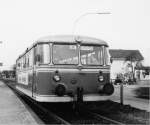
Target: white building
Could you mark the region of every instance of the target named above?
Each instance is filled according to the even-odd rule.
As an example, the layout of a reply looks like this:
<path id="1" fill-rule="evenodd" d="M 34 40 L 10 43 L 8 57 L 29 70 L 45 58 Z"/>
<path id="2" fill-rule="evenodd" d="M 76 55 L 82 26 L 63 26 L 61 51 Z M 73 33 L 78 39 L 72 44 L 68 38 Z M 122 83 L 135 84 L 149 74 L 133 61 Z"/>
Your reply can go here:
<path id="1" fill-rule="evenodd" d="M 141 61 L 144 59 L 139 50 L 127 50 L 115 49 L 111 49 L 109 50 L 112 61 L 111 66 L 111 79 L 116 79 L 117 75 L 120 74 L 124 74 L 128 75 L 129 78 L 129 74 L 133 73 L 132 72 L 132 68 L 133 65 L 133 72 L 136 66 L 137 68 L 138 64 L 141 64 Z M 132 61 L 132 65 L 131 67 L 131 60 Z M 135 75 L 136 77 L 136 74 Z"/>

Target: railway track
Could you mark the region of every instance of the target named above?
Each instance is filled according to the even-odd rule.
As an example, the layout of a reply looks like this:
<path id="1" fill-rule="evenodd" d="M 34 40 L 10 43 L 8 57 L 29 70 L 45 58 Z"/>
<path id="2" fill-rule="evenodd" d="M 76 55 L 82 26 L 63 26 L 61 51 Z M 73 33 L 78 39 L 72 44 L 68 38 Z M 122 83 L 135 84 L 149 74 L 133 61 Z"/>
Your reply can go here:
<path id="1" fill-rule="evenodd" d="M 116 121 L 101 115 L 93 112 L 83 107 L 82 106 L 80 112 L 75 112 L 71 107 L 66 107 L 66 108 L 59 105 L 58 106 L 54 105 L 56 110 L 51 110 L 54 108 L 46 104 L 47 105 L 40 103 L 36 102 L 33 100 L 24 95 L 20 92 L 17 91 L 14 86 L 10 85 L 9 82 L 7 84 L 16 94 L 23 102 L 28 104 L 35 113 L 36 111 L 36 113 L 45 124 L 64 124 L 68 125 L 73 124 L 116 124 L 123 125 L 123 123 Z"/>
<path id="2" fill-rule="evenodd" d="M 87 115 L 90 115 L 95 118 L 99 120 L 105 120 L 105 121 L 109 123 L 107 124 L 113 124 L 126 125 L 122 123 L 115 120 L 109 118 L 96 113 L 89 111 L 85 111 L 89 114 Z"/>
<path id="3" fill-rule="evenodd" d="M 59 105 L 53 105 L 55 106 L 55 109 L 53 108 L 52 107 L 50 108 L 54 109 L 52 112 L 56 112 L 54 113 L 56 114 L 60 117 L 64 119 L 70 123 L 71 124 L 116 124 L 123 125 L 123 123 L 116 121 L 101 115 L 93 112 L 87 109 L 86 109 L 83 107 L 80 108 L 80 112 L 78 109 L 77 112 L 73 109 L 72 108 L 70 104 L 70 108 L 67 104 L 66 108 L 63 104 L 63 106 Z M 46 108 L 49 109 L 49 107 Z M 54 110 L 56 109 L 58 110 Z"/>

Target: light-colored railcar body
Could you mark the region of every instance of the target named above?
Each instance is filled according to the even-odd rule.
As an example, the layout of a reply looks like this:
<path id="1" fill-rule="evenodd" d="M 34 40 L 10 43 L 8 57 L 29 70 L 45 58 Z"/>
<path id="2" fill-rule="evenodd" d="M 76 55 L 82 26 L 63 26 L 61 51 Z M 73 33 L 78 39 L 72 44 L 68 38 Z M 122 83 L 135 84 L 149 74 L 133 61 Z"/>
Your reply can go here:
<path id="1" fill-rule="evenodd" d="M 110 82 L 110 71 L 108 47 L 107 42 L 94 38 L 82 36 L 60 35 L 58 36 L 50 36 L 41 38 L 38 40 L 19 57 L 16 62 L 16 77 L 17 83 L 16 88 L 20 91 L 37 101 L 42 102 L 69 102 L 81 100 L 84 101 L 95 101 L 104 100 L 108 99 L 114 90 L 113 86 Z"/>

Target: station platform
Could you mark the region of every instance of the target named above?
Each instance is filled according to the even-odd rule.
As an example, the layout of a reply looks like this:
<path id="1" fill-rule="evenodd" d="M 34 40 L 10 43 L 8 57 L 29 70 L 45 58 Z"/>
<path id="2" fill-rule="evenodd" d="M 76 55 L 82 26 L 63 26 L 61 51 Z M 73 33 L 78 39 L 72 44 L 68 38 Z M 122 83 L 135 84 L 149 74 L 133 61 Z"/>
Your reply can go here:
<path id="1" fill-rule="evenodd" d="M 29 124 L 34 125 L 42 124 L 42 122 L 38 117 L 29 107 L 25 106 L 25 104 L 23 104 L 23 103 L 15 94 L 8 86 L 1 81 L 0 82 L 0 124 L 22 124 L 27 125 L 25 124 L 31 125 Z"/>
<path id="2" fill-rule="evenodd" d="M 137 98 L 134 92 L 134 89 L 138 87 L 137 85 L 126 85 L 128 86 L 124 86 L 123 91 L 123 102 L 124 104 L 131 105 L 131 106 L 139 109 L 144 110 L 148 112 L 150 112 L 150 101 L 149 99 L 145 99 Z M 117 102 L 120 102 L 120 85 L 116 86 L 115 85 L 115 90 L 113 95 L 110 97 L 110 100 Z"/>

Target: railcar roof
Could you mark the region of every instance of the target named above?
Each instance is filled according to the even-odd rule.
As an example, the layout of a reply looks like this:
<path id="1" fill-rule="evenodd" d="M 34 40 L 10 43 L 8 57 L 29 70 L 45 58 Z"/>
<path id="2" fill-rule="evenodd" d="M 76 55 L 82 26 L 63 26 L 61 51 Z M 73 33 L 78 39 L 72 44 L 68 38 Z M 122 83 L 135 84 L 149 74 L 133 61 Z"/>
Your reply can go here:
<path id="1" fill-rule="evenodd" d="M 27 52 L 35 45 L 38 43 L 39 43 L 43 42 L 42 43 L 46 42 L 47 44 L 47 42 L 56 43 L 74 43 L 81 42 L 83 44 L 99 45 L 101 45 L 108 46 L 107 42 L 103 41 L 103 40 L 91 37 L 84 36 L 74 35 L 50 35 L 52 36 L 47 36 L 39 38 L 30 48 L 27 48 L 27 49 L 23 54 L 19 56 L 17 60 L 21 57 Z"/>
<path id="2" fill-rule="evenodd" d="M 67 43 L 65 42 L 70 43 L 76 43 L 77 41 L 82 43 L 85 44 L 95 44 L 108 46 L 108 44 L 104 41 L 103 40 L 91 37 L 83 36 L 68 35 L 56 35 L 52 36 L 49 36 L 43 37 L 37 40 L 37 42 L 53 42 L 58 43 L 56 42 L 61 43 L 59 42 L 63 43 Z"/>

